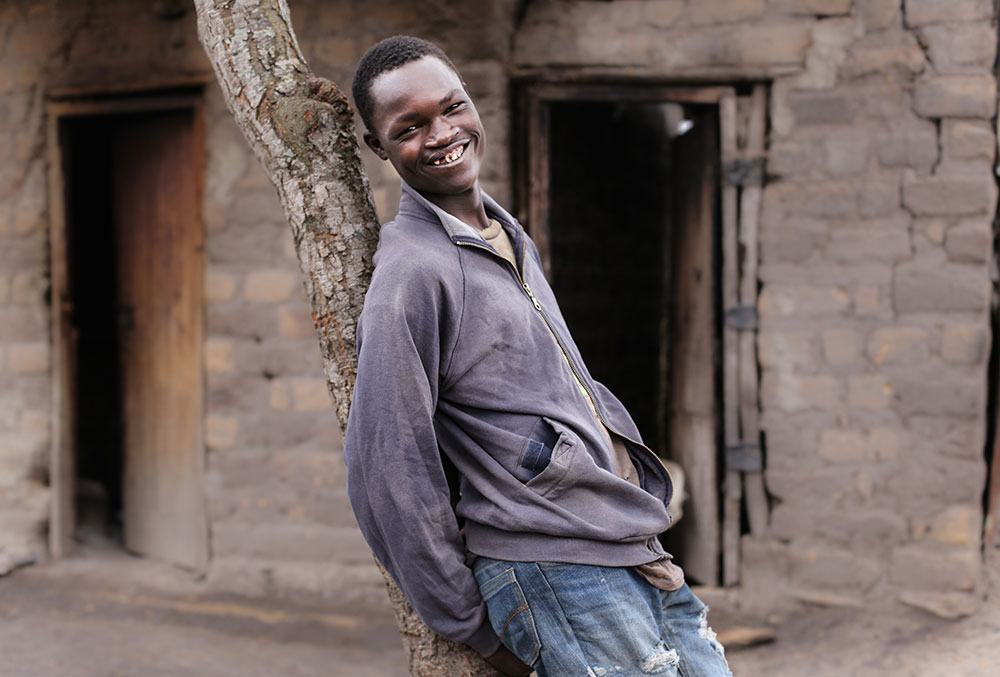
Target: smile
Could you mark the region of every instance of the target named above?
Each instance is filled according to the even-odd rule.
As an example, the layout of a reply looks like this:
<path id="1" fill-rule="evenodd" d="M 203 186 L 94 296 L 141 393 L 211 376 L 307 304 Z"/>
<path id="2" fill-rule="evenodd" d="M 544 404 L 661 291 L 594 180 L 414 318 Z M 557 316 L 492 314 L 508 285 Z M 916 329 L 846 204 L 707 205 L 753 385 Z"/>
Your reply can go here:
<path id="1" fill-rule="evenodd" d="M 459 160 L 463 155 L 465 151 L 465 145 L 460 145 L 448 153 L 444 157 L 436 159 L 431 163 L 435 166 L 444 166 L 449 165 Z"/>

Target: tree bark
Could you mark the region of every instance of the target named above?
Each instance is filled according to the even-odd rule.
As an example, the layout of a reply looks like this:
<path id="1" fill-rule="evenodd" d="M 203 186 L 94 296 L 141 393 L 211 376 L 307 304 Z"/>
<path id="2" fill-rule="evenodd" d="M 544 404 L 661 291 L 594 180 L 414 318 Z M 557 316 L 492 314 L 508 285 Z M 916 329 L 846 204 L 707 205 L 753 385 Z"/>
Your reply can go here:
<path id="1" fill-rule="evenodd" d="M 293 31 L 286 0 L 195 0 L 199 36 L 214 69 L 229 109 L 277 190 L 291 230 L 314 317 L 329 388 L 342 430 L 346 427 L 352 391 L 356 375 L 355 330 L 370 279 L 379 226 L 368 182 L 361 161 L 349 100 L 334 83 L 314 76 L 303 57 Z M 470 649 L 442 638 L 421 622 L 382 566 L 412 674 L 429 677 L 455 676 L 494 677 L 499 674 Z"/>

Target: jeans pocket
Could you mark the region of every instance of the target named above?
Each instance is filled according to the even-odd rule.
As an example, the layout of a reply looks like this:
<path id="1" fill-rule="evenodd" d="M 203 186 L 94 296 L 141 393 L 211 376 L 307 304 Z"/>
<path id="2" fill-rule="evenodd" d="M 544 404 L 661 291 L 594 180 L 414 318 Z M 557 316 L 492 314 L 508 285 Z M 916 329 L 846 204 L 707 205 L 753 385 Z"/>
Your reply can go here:
<path id="1" fill-rule="evenodd" d="M 503 644 L 523 662 L 532 665 L 538 660 L 541 646 L 534 619 L 523 592 L 512 568 L 508 568 L 499 574 L 481 583 L 480 591 L 486 604 L 491 625 Z"/>

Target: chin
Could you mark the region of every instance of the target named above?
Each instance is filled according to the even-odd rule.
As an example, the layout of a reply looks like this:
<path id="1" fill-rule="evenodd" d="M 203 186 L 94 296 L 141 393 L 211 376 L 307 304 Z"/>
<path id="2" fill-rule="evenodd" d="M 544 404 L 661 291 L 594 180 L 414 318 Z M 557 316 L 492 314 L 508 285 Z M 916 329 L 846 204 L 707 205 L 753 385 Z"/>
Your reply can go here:
<path id="1" fill-rule="evenodd" d="M 431 193 L 445 195 L 460 195 L 476 188 L 478 184 L 478 172 L 470 176 L 455 177 L 451 180 L 443 180 L 439 178 L 423 182 L 418 186 L 412 186 L 419 190 Z"/>

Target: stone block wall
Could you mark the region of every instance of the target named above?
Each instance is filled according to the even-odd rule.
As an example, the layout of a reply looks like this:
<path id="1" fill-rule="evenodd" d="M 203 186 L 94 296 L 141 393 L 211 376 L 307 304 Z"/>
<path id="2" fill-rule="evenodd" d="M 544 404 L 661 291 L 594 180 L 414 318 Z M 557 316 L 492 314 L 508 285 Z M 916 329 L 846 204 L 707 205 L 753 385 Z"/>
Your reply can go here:
<path id="1" fill-rule="evenodd" d="M 275 192 L 232 121 L 196 35 L 193 10 L 187 2 L 136 3 L 128 1 L 50 0 L 0 3 L 0 146 L 9 151 L 0 156 L 0 370 L 5 388 L 0 396 L 0 575 L 19 563 L 46 558 L 50 495 L 48 481 L 52 388 L 48 240 L 50 189 L 47 185 L 46 92 L 59 88 L 125 89 L 132 85 L 204 76 L 205 174 L 203 213 L 206 233 L 204 378 L 205 388 L 205 493 L 209 515 L 210 561 L 206 581 L 215 589 L 241 592 L 383 598 L 382 583 L 354 521 L 346 495 L 341 435 L 326 387 L 316 338 L 291 238 Z M 290 3 L 300 45 L 314 70 L 349 90 L 354 65 L 370 43 L 403 31 L 434 38 L 449 52 L 479 102 L 492 150 L 484 167 L 484 185 L 502 201 L 509 202 L 507 59 L 513 23 L 513 1 L 446 11 L 438 2 L 327 2 L 304 0 Z M 395 215 L 400 182 L 389 165 L 362 151 L 382 220 Z M 456 30 L 463 21 L 476 26 L 471 30 Z"/>
<path id="2" fill-rule="evenodd" d="M 998 39 L 990 0 L 698 0 L 619 0 L 611 3 L 542 1 L 530 3 L 515 38 L 514 63 L 523 72 L 558 70 L 710 82 L 767 81 L 771 88 L 766 186 L 761 215 L 759 334 L 762 421 L 766 442 L 766 481 L 774 507 L 766 537 L 743 539 L 742 589 L 748 605 L 768 609 L 795 600 L 852 606 L 899 601 L 951 616 L 974 608 L 979 593 L 987 371 L 991 343 L 989 310 L 993 220 L 996 209 L 995 152 L 996 81 L 992 70 Z"/>
<path id="3" fill-rule="evenodd" d="M 760 332 L 761 393 L 768 454 L 767 485 L 775 499 L 769 540 L 745 540 L 747 590 L 760 569 L 777 567 L 787 575 L 787 592 L 794 598 L 860 606 L 867 597 L 894 599 L 947 615 L 973 609 L 980 578 L 981 501 L 985 482 L 984 448 L 993 220 L 996 208 L 994 128 L 996 82 L 992 71 L 997 42 L 991 2 L 856 1 L 845 14 L 816 22 L 803 73 L 774 80 L 768 183 L 762 213 Z"/>
<path id="4" fill-rule="evenodd" d="M 290 233 L 275 192 L 232 120 L 214 84 L 206 96 L 206 275 L 205 279 L 206 493 L 213 551 L 207 579 L 214 588 L 253 594 L 303 592 L 330 595 L 342 589 L 358 595 L 376 592 L 378 580 L 346 499 L 341 433 L 327 392 L 322 363 Z"/>
<path id="5" fill-rule="evenodd" d="M 207 98 L 213 119 L 207 138 L 208 181 L 206 198 L 208 236 L 206 370 L 208 405 L 206 423 L 213 558 L 209 578 L 214 587 L 241 592 L 313 593 L 345 599 L 354 596 L 383 596 L 382 583 L 354 520 L 346 494 L 341 435 L 326 387 L 310 312 L 303 294 L 295 252 L 273 188 L 241 138 L 213 85 Z M 475 11 L 469 6 L 445 12 L 434 3 L 362 2 L 331 3 L 318 1 L 291 3 L 293 23 L 304 54 L 315 72 L 336 82 L 348 93 L 356 62 L 370 45 L 393 34 L 406 33 L 431 37 L 449 53 L 480 105 L 491 149 L 483 170 L 484 186 L 502 200 L 509 201 L 508 118 L 506 58 L 512 25 L 504 1 Z M 362 154 L 381 221 L 394 217 L 400 196 L 399 179 L 392 167 L 363 147 Z M 473 30 L 457 31 L 462 21 L 472 22 Z"/>
<path id="6" fill-rule="evenodd" d="M 0 398 L 0 575 L 14 567 L 40 559 L 45 553 L 45 533 L 50 498 L 47 486 L 51 400 L 48 286 L 47 173 L 42 93 L 37 83 L 42 72 L 64 45 L 46 29 L 72 25 L 73 15 L 58 19 L 38 7 L 5 2 L 0 8 L 0 146 L 5 150 L 0 156 L 0 357 L 0 377 L 4 386 Z"/>

